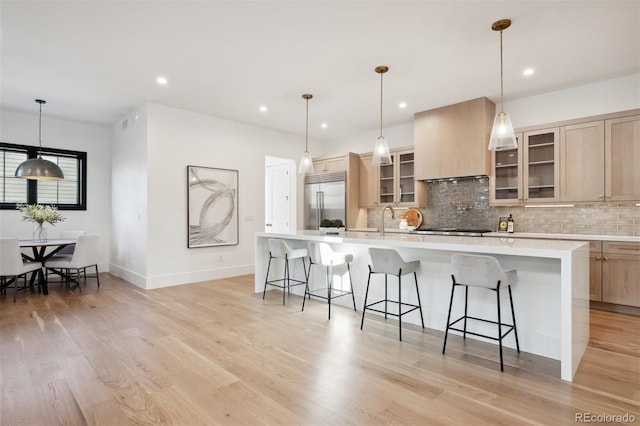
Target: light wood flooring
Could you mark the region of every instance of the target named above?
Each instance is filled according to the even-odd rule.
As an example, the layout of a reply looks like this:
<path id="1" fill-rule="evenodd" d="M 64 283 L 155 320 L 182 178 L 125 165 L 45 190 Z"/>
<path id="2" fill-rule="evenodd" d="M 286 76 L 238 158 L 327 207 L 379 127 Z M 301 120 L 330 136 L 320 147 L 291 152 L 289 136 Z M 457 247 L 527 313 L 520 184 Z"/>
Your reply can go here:
<path id="1" fill-rule="evenodd" d="M 266 300 L 253 292 L 253 275 L 145 291 L 108 274 L 102 274 L 99 290 L 91 279 L 81 295 L 52 283 L 48 297 L 31 292 L 19 294 L 15 305 L 11 296 L 0 297 L 0 425 L 104 424 L 247 425 L 274 424 L 294 425 L 463 424 L 538 424 L 553 425 L 574 424 L 578 413 L 621 415 L 629 413 L 640 423 L 640 317 L 592 310 L 591 342 L 573 383 L 560 381 L 558 362 L 507 349 L 505 373 L 499 371 L 497 347 L 456 336 L 449 339 L 446 356 L 441 355 L 442 332 L 410 326 L 403 329 L 403 343 L 398 341 L 395 320 L 366 319 L 364 331 L 359 330 L 361 313 L 340 306 L 332 310 L 332 321 L 326 321 L 327 304 L 313 299 L 301 313 L 301 297 L 292 296 L 283 308 L 279 292 L 268 292 Z"/>

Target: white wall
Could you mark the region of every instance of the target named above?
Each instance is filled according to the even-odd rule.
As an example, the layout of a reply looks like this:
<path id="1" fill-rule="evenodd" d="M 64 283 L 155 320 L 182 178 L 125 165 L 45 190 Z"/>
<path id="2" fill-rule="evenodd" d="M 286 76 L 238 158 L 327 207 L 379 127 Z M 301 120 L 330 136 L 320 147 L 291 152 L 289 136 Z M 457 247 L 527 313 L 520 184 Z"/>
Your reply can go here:
<path id="1" fill-rule="evenodd" d="M 608 113 L 640 108 L 640 73 L 551 92 L 535 96 L 505 102 L 504 109 L 510 116 L 515 128 L 542 124 Z"/>
<path id="2" fill-rule="evenodd" d="M 101 234 L 102 244 L 100 271 L 108 271 L 109 248 L 110 244 L 109 232 L 110 226 L 110 159 L 109 128 L 99 126 L 50 118 L 43 115 L 42 122 L 42 142 L 44 147 L 82 151 L 87 152 L 87 211 L 62 211 L 61 214 L 67 219 L 63 222 L 49 226 L 48 238 L 56 238 L 62 231 L 73 230 L 84 230 L 89 233 Z M 0 138 L 3 142 L 27 145 L 38 146 L 38 115 L 2 110 L 0 114 Z M 16 210 L 0 210 L 0 237 L 16 237 L 20 239 L 31 239 L 33 235 L 33 223 L 22 221 L 20 213 Z"/>
<path id="3" fill-rule="evenodd" d="M 113 199 L 114 207 L 112 260 L 115 270 L 128 273 L 127 279 L 144 288 L 153 288 L 225 277 L 253 272 L 255 233 L 264 231 L 264 179 L 265 155 L 296 159 L 300 153 L 300 137 L 156 104 L 146 104 L 146 114 L 139 112 L 140 122 L 146 121 L 146 145 L 142 133 L 126 138 L 121 135 L 114 141 L 113 174 Z M 187 249 L 187 165 L 235 169 L 239 170 L 239 245 Z M 146 264 L 132 260 L 128 267 L 125 263 L 128 255 L 135 256 L 134 251 L 146 257 Z M 140 205 L 124 194 L 135 195 L 139 193 Z M 140 228 L 135 230 L 138 214 L 140 218 Z M 148 188 L 144 188 L 145 175 Z M 143 147 L 147 150 L 145 159 Z"/>
<path id="4" fill-rule="evenodd" d="M 147 115 L 146 106 L 142 106 L 136 111 L 114 124 L 111 129 L 112 145 L 112 189 L 109 195 L 112 201 L 111 220 L 111 240 L 110 255 L 112 273 L 143 288 L 146 286 L 148 254 L 148 181 Z M 122 125 L 126 119 L 126 127 Z"/>
<path id="5" fill-rule="evenodd" d="M 380 134 L 378 129 L 376 130 L 354 135 L 338 140 L 326 141 L 322 143 L 312 143 L 313 149 L 312 155 L 315 157 L 338 154 L 346 154 L 347 152 L 362 153 L 372 152 L 375 143 Z M 396 148 L 408 146 L 413 146 L 413 122 L 383 128 L 383 134 L 390 148 Z"/>

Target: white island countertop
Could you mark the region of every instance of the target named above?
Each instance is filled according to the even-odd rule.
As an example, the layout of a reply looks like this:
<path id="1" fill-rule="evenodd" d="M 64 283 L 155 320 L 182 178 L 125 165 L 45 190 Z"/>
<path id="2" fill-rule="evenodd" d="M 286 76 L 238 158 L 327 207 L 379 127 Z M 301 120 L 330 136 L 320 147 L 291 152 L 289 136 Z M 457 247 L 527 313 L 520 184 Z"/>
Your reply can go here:
<path id="1" fill-rule="evenodd" d="M 579 364 L 589 339 L 589 243 L 583 240 L 533 239 L 500 235 L 495 238 L 456 236 L 423 235 L 404 233 L 353 232 L 347 231 L 335 235 L 317 231 L 298 231 L 291 234 L 257 233 L 255 244 L 255 292 L 263 292 L 269 254 L 267 241 L 271 238 L 285 239 L 293 248 L 305 248 L 308 242 L 328 242 L 336 251 L 353 254 L 354 259 L 351 265 L 353 290 L 357 308 L 361 313 L 367 280 L 369 259 L 368 247 L 387 247 L 396 249 L 406 260 L 420 260 L 421 265 L 418 274 L 425 326 L 437 330 L 444 330 L 451 289 L 451 256 L 456 253 L 475 253 L 495 256 L 505 269 L 516 269 L 518 276 L 513 295 L 521 350 L 560 361 L 559 376 L 564 380 L 571 381 Z M 495 300 L 489 295 L 473 304 L 479 315 L 490 318 L 495 315 Z M 294 262 L 290 274 L 304 281 L 306 275 L 300 262 Z M 417 300 L 416 291 L 402 291 L 403 301 L 414 304 Z M 271 267 L 270 279 L 283 275 L 282 265 L 278 262 Z M 317 285 L 325 280 L 315 269 L 309 286 Z M 417 313 L 407 315 L 403 321 L 419 324 L 420 318 Z M 382 294 L 379 285 L 369 291 L 369 296 L 382 299 Z M 290 290 L 301 297 L 303 286 Z M 350 307 L 351 299 L 344 303 L 337 299 L 336 304 Z M 338 281 L 350 285 L 345 274 Z M 514 347 L 510 339 L 505 339 L 504 346 Z M 452 317 L 460 316 L 461 312 L 454 312 Z M 454 311 L 465 304 L 459 302 Z"/>

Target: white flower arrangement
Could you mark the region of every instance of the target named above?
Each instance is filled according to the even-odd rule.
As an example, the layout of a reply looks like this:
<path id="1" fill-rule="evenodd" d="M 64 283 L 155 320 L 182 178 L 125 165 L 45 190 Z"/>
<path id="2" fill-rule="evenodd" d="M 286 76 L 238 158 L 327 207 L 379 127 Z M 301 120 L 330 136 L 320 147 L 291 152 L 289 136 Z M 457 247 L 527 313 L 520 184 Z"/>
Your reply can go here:
<path id="1" fill-rule="evenodd" d="M 22 204 L 20 203 L 15 206 L 23 215 L 22 219 L 25 221 L 29 221 L 37 223 L 41 225 L 46 222 L 53 225 L 56 223 L 64 221 L 65 219 L 59 212 L 57 208 L 52 206 L 35 204 L 36 205 Z"/>

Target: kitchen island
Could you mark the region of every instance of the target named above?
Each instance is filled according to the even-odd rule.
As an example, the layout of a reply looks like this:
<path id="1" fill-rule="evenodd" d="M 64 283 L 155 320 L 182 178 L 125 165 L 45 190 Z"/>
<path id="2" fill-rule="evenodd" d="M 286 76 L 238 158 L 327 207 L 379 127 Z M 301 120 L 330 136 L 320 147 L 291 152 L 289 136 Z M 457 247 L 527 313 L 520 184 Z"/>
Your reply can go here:
<path id="1" fill-rule="evenodd" d="M 451 256 L 456 253 L 487 254 L 496 257 L 504 269 L 518 269 L 518 280 L 512 291 L 521 350 L 560 361 L 560 375 L 563 380 L 571 381 L 579 364 L 589 339 L 589 243 L 576 241 L 538 240 L 442 236 L 425 236 L 405 234 L 352 233 L 348 232 L 338 235 L 328 235 L 315 231 L 299 231 L 293 234 L 257 233 L 255 244 L 255 292 L 263 291 L 268 257 L 267 239 L 272 238 L 284 239 L 294 248 L 305 247 L 310 240 L 327 242 L 337 251 L 353 253 L 354 261 L 351 268 L 357 308 L 361 312 L 367 280 L 369 259 L 368 247 L 386 247 L 396 249 L 407 260 L 419 259 L 421 263 L 418 280 L 426 327 L 444 331 L 451 288 Z M 478 317 L 495 318 L 495 295 L 480 291 L 474 296 L 468 312 Z M 380 300 L 384 294 L 383 285 L 372 283 L 369 294 L 370 300 Z M 456 294 L 452 319 L 461 316 L 463 310 L 462 293 Z M 291 277 L 305 279 L 300 261 L 291 264 Z M 324 277 L 319 268 L 315 268 L 310 282 L 323 288 Z M 334 279 L 335 286 L 348 288 L 348 279 L 345 273 Z M 282 264 L 272 265 L 269 278 L 283 275 Z M 403 301 L 417 303 L 415 291 L 403 291 Z M 419 324 L 419 314 L 415 312 L 403 317 L 403 322 Z M 515 340 L 508 338 L 502 343 L 507 347 L 515 348 Z M 495 333 L 495 329 L 481 327 L 474 329 L 486 333 Z M 304 290 L 301 285 L 291 291 L 302 296 Z M 335 303 L 349 306 L 350 301 L 336 299 Z M 390 278 L 390 290 L 394 295 L 395 280 Z"/>

